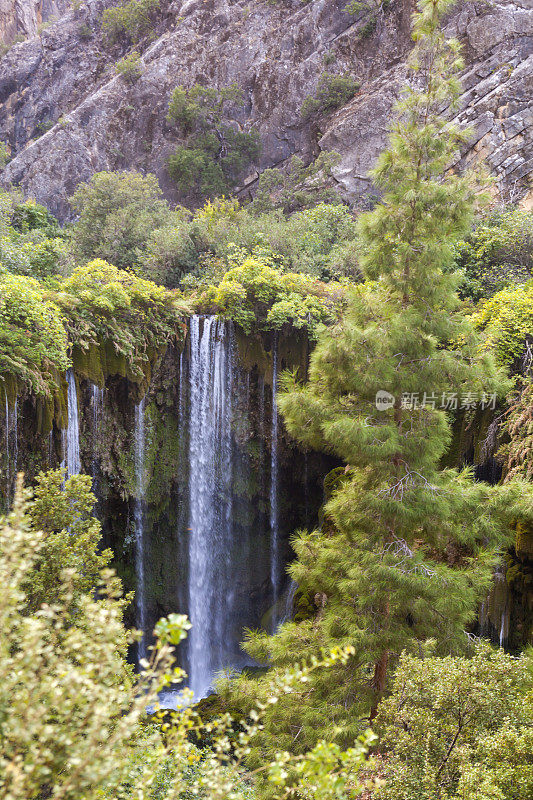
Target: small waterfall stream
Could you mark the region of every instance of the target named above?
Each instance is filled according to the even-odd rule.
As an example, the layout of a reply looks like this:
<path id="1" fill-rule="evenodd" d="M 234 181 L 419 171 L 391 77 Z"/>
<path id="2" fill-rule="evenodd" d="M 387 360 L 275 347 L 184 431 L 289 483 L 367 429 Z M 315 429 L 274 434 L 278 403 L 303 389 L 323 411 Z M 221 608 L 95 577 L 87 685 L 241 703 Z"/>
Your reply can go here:
<path id="1" fill-rule="evenodd" d="M 227 665 L 226 656 L 230 642 L 229 632 L 232 621 L 233 589 L 230 570 L 232 550 L 232 398 L 234 363 L 233 327 L 217 318 L 193 316 L 190 323 L 189 412 L 189 610 L 192 626 L 189 641 L 190 687 L 197 698 L 204 696 L 212 685 L 214 673 Z"/>
<path id="2" fill-rule="evenodd" d="M 271 583 L 274 609 L 271 626 L 275 629 L 279 621 L 279 612 L 277 608 L 280 592 L 280 566 L 278 488 L 279 479 L 278 474 L 278 453 L 279 423 L 276 396 L 278 381 L 278 346 L 276 334 L 273 339 L 272 356 L 273 371 L 272 376 L 272 416 L 271 439 L 270 488 L 270 521 L 271 543 Z"/>
<path id="3" fill-rule="evenodd" d="M 92 468 L 93 486 L 95 490 L 98 474 L 98 440 L 101 421 L 103 414 L 104 388 L 93 383 L 91 386 L 92 424 Z"/>
<path id="4" fill-rule="evenodd" d="M 6 457 L 6 508 L 10 508 L 14 496 L 16 478 L 18 466 L 18 399 L 16 397 L 12 408 L 9 405 L 6 392 L 5 399 L 5 435 Z"/>
<path id="5" fill-rule="evenodd" d="M 81 473 L 80 445 L 79 440 L 79 430 L 78 403 L 75 376 L 72 369 L 68 369 L 66 374 L 67 386 L 68 425 L 66 435 L 66 454 L 67 476 L 68 477 Z"/>
<path id="6" fill-rule="evenodd" d="M 135 596 L 136 618 L 136 628 L 143 632 L 143 638 L 139 641 L 137 649 L 137 660 L 147 658 L 146 629 L 145 580 L 145 556 L 144 523 L 145 441 L 145 397 L 135 407 L 134 450 L 135 484 L 134 517 L 135 547 L 136 591 Z"/>

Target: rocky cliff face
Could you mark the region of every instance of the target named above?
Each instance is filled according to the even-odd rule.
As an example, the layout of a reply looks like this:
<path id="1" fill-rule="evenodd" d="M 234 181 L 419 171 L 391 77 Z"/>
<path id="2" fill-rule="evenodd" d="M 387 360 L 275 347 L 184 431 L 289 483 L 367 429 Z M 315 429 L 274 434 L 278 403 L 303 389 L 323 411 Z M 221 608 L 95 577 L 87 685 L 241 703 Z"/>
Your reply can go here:
<path id="1" fill-rule="evenodd" d="M 323 150 L 336 150 L 342 157 L 334 173 L 342 194 L 352 202 L 360 202 L 372 190 L 366 174 L 385 142 L 393 103 L 405 81 L 405 57 L 410 46 L 409 23 L 412 4 L 409 0 L 394 0 L 373 19 L 366 10 L 354 16 L 345 10 L 346 0 L 315 0 L 304 5 L 293 0 L 273 4 L 252 0 L 175 0 L 161 11 L 152 42 L 141 48 L 145 71 L 133 86 L 114 74 L 114 64 L 125 51 L 104 45 L 99 20 L 108 0 L 89 0 L 77 10 L 62 10 L 58 20 L 37 36 L 31 27 L 28 40 L 13 45 L 0 62 L 0 138 L 9 142 L 14 156 L 4 173 L 4 180 L 16 184 L 64 218 L 69 217 L 68 197 L 79 182 L 104 169 L 136 169 L 156 172 L 168 198 L 179 200 L 166 171 L 165 161 L 175 146 L 176 136 L 165 121 L 169 97 L 175 85 L 199 83 L 220 87 L 235 81 L 243 88 L 246 102 L 237 121 L 245 128 L 256 128 L 263 144 L 260 161 L 244 180 L 241 192 L 251 192 L 260 169 L 282 164 L 296 152 L 309 160 Z M 482 157 L 497 178 L 495 189 L 504 199 L 533 204 L 532 178 L 533 166 L 533 0 L 460 3 L 448 21 L 448 32 L 462 40 L 466 62 L 459 119 L 472 125 L 476 132 L 462 162 Z M 362 84 L 354 99 L 334 114 L 304 123 L 299 109 L 324 71 L 349 72 Z M 31 10 L 28 0 L 15 0 Z"/>
<path id="2" fill-rule="evenodd" d="M 39 34 L 40 26 L 44 23 L 55 20 L 69 7 L 68 0 L 0 0 L 0 42 L 7 46 L 11 44 L 17 39 L 32 38 Z"/>

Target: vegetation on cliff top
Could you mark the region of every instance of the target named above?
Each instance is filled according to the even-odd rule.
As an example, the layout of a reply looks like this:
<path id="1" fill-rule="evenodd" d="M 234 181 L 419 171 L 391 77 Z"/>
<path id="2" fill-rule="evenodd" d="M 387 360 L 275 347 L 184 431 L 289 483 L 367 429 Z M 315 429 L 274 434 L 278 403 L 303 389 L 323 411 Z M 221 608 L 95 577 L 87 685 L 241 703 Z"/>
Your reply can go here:
<path id="1" fill-rule="evenodd" d="M 41 274 L 41 261 L 35 262 L 35 247 L 17 241 L 17 237 L 23 237 L 26 227 L 32 232 L 52 226 L 47 214 L 30 204 L 13 208 L 8 198 L 8 212 L 12 217 L 11 224 L 4 219 L 4 244 L 0 266 L 0 373 L 14 376 L 20 383 L 30 386 L 35 394 L 49 394 L 60 386 L 60 376 L 71 363 L 71 351 L 74 344 L 83 351 L 92 346 L 101 346 L 108 342 L 117 357 L 127 359 L 131 377 L 143 379 L 145 363 L 172 338 L 181 336 L 183 309 L 175 295 L 160 286 L 100 260 L 95 260 L 72 270 L 68 276 Z M 6 258 L 7 240 L 10 244 L 10 260 Z M 28 271 L 41 276 L 42 280 L 26 275 Z"/>

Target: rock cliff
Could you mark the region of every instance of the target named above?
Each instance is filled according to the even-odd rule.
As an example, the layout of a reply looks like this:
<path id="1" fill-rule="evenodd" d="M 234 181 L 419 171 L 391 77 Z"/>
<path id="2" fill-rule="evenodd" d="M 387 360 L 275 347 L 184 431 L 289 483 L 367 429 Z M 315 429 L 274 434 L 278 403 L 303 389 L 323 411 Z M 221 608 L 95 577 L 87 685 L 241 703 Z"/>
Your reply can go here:
<path id="1" fill-rule="evenodd" d="M 405 58 L 410 46 L 409 22 L 413 4 L 408 0 L 393 0 L 376 15 L 364 10 L 352 15 L 346 9 L 346 0 L 314 0 L 305 4 L 294 0 L 272 3 L 250 0 L 180 0 L 162 6 L 151 39 L 137 46 L 142 51 L 143 73 L 133 85 L 116 76 L 114 66 L 126 49 L 105 44 L 99 21 L 109 0 L 90 0 L 76 9 L 67 7 L 64 0 L 54 0 L 57 17 L 38 36 L 36 23 L 28 26 L 26 40 L 13 44 L 0 63 L 0 138 L 10 144 L 13 157 L 4 173 L 4 180 L 19 186 L 64 219 L 70 214 L 67 199 L 77 184 L 98 170 L 135 169 L 156 173 L 168 199 L 180 200 L 166 170 L 166 160 L 176 144 L 176 134 L 165 120 L 170 93 L 177 84 L 189 86 L 195 82 L 220 87 L 235 81 L 243 88 L 245 103 L 236 120 L 244 129 L 256 128 L 262 143 L 262 155 L 239 189 L 243 194 L 252 191 L 260 169 L 282 164 L 296 152 L 309 161 L 322 150 L 336 150 L 342 157 L 334 172 L 340 191 L 351 202 L 360 203 L 372 189 L 366 174 L 385 142 L 393 103 L 405 81 Z M 461 162 L 482 157 L 496 178 L 495 191 L 504 199 L 533 205 L 533 0 L 460 3 L 447 22 L 448 31 L 462 41 L 466 61 L 459 119 L 470 124 L 476 132 Z M 313 93 L 322 72 L 351 73 L 361 85 L 352 101 L 335 113 L 303 122 L 299 111 L 303 100 Z M 11 30 L 19 5 L 32 20 L 45 12 L 32 0 L 2 0 L 7 7 L 1 18 L 0 31 Z"/>

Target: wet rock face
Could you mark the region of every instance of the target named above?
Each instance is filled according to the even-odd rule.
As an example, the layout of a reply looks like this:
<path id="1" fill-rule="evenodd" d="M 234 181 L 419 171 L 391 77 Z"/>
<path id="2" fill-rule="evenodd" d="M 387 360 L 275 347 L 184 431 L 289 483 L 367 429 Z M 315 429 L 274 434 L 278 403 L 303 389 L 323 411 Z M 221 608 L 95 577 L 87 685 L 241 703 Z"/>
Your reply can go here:
<path id="1" fill-rule="evenodd" d="M 334 175 L 346 199 L 358 203 L 373 190 L 365 174 L 386 142 L 392 106 L 405 80 L 404 60 L 410 46 L 409 22 L 413 4 L 407 0 L 394 0 L 372 29 L 363 11 L 354 17 L 345 11 L 346 0 L 319 0 L 303 5 L 292 0 L 275 4 L 221 0 L 177 0 L 162 9 L 155 31 L 155 40 L 143 48 L 144 73 L 133 86 L 115 75 L 114 64 L 124 53 L 119 46 L 105 46 L 100 31 L 100 15 L 110 0 L 90 0 L 77 11 L 63 9 L 59 20 L 40 34 L 13 46 L 0 62 L 0 137 L 10 143 L 14 156 L 3 178 L 18 185 L 65 219 L 70 215 L 67 199 L 77 184 L 99 170 L 134 169 L 156 172 L 168 199 L 179 200 L 164 166 L 178 139 L 165 120 L 170 93 L 177 84 L 221 87 L 235 81 L 244 89 L 245 105 L 236 112 L 238 124 L 245 129 L 256 128 L 262 141 L 262 156 L 246 178 L 241 192 L 252 191 L 259 170 L 284 163 L 295 152 L 310 160 L 321 150 L 337 150 L 342 157 Z M 462 163 L 481 156 L 497 176 L 497 190 L 507 199 L 533 201 L 529 181 L 532 169 L 533 0 L 500 0 L 491 4 L 471 2 L 460 5 L 448 21 L 448 31 L 462 40 L 467 64 L 459 118 L 476 130 Z M 351 102 L 334 114 L 304 123 L 300 115 L 301 102 L 314 91 L 322 71 L 350 72 L 361 82 L 361 89 Z"/>

